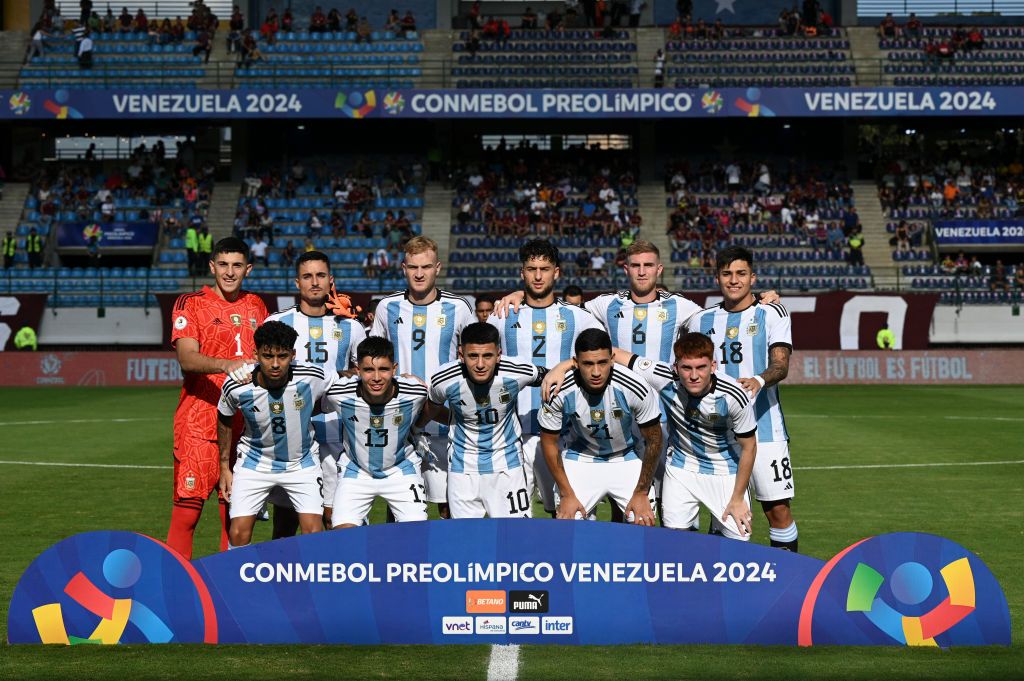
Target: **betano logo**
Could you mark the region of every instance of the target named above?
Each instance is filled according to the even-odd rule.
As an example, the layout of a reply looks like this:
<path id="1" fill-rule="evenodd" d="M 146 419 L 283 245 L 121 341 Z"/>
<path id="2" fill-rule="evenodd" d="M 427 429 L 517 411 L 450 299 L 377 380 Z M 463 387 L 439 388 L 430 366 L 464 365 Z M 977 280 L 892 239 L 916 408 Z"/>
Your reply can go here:
<path id="1" fill-rule="evenodd" d="M 872 624 L 896 641 L 909 646 L 937 646 L 935 637 L 947 631 L 973 612 L 976 606 L 974 578 L 967 558 L 962 558 L 946 565 L 939 571 L 945 584 L 947 597 L 921 616 L 906 616 L 883 600 L 878 594 L 885 580 L 881 573 L 863 562 L 858 563 L 850 583 L 846 606 L 847 612 L 862 612 Z M 890 576 L 890 590 L 896 601 L 905 606 L 916 606 L 932 595 L 934 583 L 931 572 L 922 563 L 907 561 L 896 567 Z"/>
<path id="2" fill-rule="evenodd" d="M 485 614 L 499 614 L 506 612 L 506 604 L 507 600 L 505 591 L 487 590 L 471 590 L 466 592 L 466 609 L 467 613 Z"/>

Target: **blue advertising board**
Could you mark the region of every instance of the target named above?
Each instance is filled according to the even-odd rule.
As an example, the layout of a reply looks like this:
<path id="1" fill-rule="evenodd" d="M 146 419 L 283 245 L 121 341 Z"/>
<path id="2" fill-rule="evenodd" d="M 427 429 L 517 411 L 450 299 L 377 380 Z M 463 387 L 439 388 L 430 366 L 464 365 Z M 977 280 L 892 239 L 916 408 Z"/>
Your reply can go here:
<path id="1" fill-rule="evenodd" d="M 59 248 L 85 248 L 91 236 L 96 236 L 101 247 L 105 249 L 124 247 L 143 248 L 155 246 L 158 234 L 158 226 L 153 222 L 66 222 L 56 225 L 57 243 Z"/>
<path id="2" fill-rule="evenodd" d="M 15 589 L 7 618 L 10 643 L 142 643 L 146 642 L 412 644 L 517 643 L 557 644 L 702 643 L 706 644 L 959 646 L 1009 645 L 1011 626 L 1007 602 L 994 576 L 977 556 L 941 536 L 913 533 L 887 534 L 859 541 L 828 561 L 716 536 L 607 523 L 485 519 L 392 524 L 313 534 L 257 544 L 188 562 L 159 541 L 130 532 L 92 532 L 65 539 L 40 555 L 26 570 Z"/>
<path id="3" fill-rule="evenodd" d="M 1017 247 L 1024 246 L 1024 220 L 941 220 L 933 222 L 935 237 L 940 247 L 978 246 Z"/>
<path id="4" fill-rule="evenodd" d="M 236 90 L 154 89 L 150 91 L 106 89 L 14 90 L 1 91 L 0 120 L 35 119 L 82 120 L 132 118 L 173 119 L 245 118 L 342 119 L 555 118 L 578 119 L 779 117 L 1024 116 L 1024 87 L 941 88 L 885 87 L 863 88 L 810 88 L 604 89 L 308 89 L 283 87 L 272 90 Z"/>

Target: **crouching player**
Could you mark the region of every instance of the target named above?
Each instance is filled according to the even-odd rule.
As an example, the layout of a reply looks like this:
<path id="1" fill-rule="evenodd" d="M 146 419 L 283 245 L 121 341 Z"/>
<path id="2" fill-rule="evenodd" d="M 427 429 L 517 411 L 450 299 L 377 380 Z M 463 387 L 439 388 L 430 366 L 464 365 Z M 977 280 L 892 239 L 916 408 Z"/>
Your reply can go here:
<path id="1" fill-rule="evenodd" d="M 313 453 L 312 418 L 319 402 L 333 382 L 333 372 L 328 379 L 321 367 L 294 365 L 296 330 L 282 323 L 271 321 L 259 326 L 254 335 L 257 357 L 251 383 L 241 384 L 232 379 L 225 381 L 218 406 L 218 438 L 221 466 L 219 488 L 230 505 L 230 549 L 249 545 L 257 514 L 275 486 L 283 489 L 298 514 L 300 527 L 303 533 L 322 531 L 323 495 L 320 463 Z M 245 429 L 239 443 L 234 470 L 230 467 L 231 426 L 233 415 L 241 412 Z"/>
<path id="2" fill-rule="evenodd" d="M 332 527 L 336 529 L 354 527 L 363 523 L 376 496 L 384 499 L 398 522 L 427 520 L 424 484 L 421 473 L 421 459 L 413 444 L 413 432 L 427 399 L 427 388 L 416 379 L 396 376 L 395 351 L 390 340 L 372 335 L 358 344 L 356 352 L 357 376 L 339 380 L 327 392 L 322 401 L 323 410 L 337 417 L 326 426 L 340 429 L 342 452 L 333 503 Z"/>
<path id="3" fill-rule="evenodd" d="M 539 415 L 541 448 L 557 487 L 558 508 L 556 517 L 567 519 L 591 516 L 598 501 L 608 495 L 626 517 L 641 525 L 655 525 L 651 502 L 653 477 L 661 454 L 661 413 L 658 395 L 640 376 L 624 366 L 615 366 L 610 336 L 602 329 L 586 329 L 575 341 L 575 356 L 571 361 L 574 370 L 564 378 L 558 393 L 550 403 L 542 406 Z M 636 454 L 637 440 L 632 433 L 636 424 L 646 444 L 642 463 Z M 564 452 L 559 452 L 559 438 L 564 422 L 568 421 L 569 432 Z M 550 373 L 552 380 L 565 365 L 560 365 Z"/>

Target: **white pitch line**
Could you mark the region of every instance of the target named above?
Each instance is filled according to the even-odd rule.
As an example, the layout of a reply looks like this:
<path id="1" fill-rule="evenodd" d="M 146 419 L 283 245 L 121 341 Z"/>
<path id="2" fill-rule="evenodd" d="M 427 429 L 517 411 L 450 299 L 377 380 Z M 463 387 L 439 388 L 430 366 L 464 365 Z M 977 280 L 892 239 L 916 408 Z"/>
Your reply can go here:
<path id="1" fill-rule="evenodd" d="M 989 461 L 967 462 L 939 462 L 919 463 L 897 464 L 875 464 L 853 465 L 819 466 L 794 466 L 795 470 L 803 471 L 808 470 L 836 470 L 859 469 L 880 469 L 903 468 L 939 467 L 960 466 L 1014 465 L 1019 464 L 1024 464 L 1024 460 L 1012 460 L 1010 461 Z"/>
<path id="2" fill-rule="evenodd" d="M 0 426 L 48 425 L 59 424 L 105 423 L 128 423 L 154 421 L 164 421 L 169 420 L 165 417 L 155 417 L 151 418 L 125 418 L 103 419 L 74 419 L 52 420 L 12 421 L 0 422 Z"/>
<path id="3" fill-rule="evenodd" d="M 786 418 L 845 419 L 876 419 L 905 420 L 913 418 L 924 419 L 962 420 L 981 421 L 996 421 L 1019 422 L 1024 421 L 1023 417 L 971 416 L 948 415 L 938 416 L 925 414 L 915 415 L 880 414 L 867 414 L 863 415 L 849 414 L 837 414 L 833 415 L 821 414 L 813 414 L 785 413 Z"/>
<path id="4" fill-rule="evenodd" d="M 487 681 L 516 681 L 518 673 L 520 645 L 493 645 L 491 651 L 487 674 Z"/>
<path id="5" fill-rule="evenodd" d="M 117 469 L 139 469 L 166 470 L 172 468 L 171 466 L 111 464 L 83 463 L 57 462 L 21 461 L 0 460 L 0 464 L 39 466 L 68 467 L 104 468 Z"/>

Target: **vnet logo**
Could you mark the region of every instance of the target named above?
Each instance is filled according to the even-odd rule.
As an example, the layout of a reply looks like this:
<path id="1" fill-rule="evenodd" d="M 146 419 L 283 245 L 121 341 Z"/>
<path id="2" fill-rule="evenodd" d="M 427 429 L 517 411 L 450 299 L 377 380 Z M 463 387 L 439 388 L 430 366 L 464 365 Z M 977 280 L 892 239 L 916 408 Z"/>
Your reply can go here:
<path id="1" fill-rule="evenodd" d="M 573 617 L 544 617 L 542 620 L 542 634 L 567 635 L 573 634 Z"/>
<path id="2" fill-rule="evenodd" d="M 507 633 L 506 622 L 506 617 L 476 617 L 476 634 L 493 635 L 498 634 L 502 635 Z"/>
<path id="3" fill-rule="evenodd" d="M 531 616 L 508 617 L 508 625 L 509 633 L 513 635 L 521 635 L 540 634 L 540 618 Z"/>
<path id="4" fill-rule="evenodd" d="M 443 617 L 442 622 L 442 633 L 446 635 L 469 635 L 473 633 L 473 621 L 471 617 Z"/>

